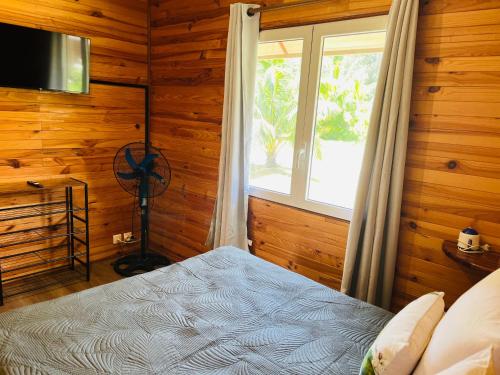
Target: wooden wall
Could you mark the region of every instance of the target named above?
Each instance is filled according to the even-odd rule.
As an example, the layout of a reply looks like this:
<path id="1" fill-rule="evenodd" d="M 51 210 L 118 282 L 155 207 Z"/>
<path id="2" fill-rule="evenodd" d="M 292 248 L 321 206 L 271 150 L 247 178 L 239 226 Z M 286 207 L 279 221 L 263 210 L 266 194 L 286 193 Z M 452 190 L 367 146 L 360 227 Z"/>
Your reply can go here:
<path id="1" fill-rule="evenodd" d="M 225 53 L 230 3 L 234 1 L 192 0 L 182 4 L 172 1 L 162 0 L 152 3 L 152 122 L 151 135 L 153 143 L 163 149 L 173 168 L 172 184 L 167 193 L 159 199 L 152 213 L 151 244 L 164 251 L 176 261 L 208 250 L 204 245 L 216 196 L 224 84 Z M 250 203 L 249 225 L 254 251 L 257 255 L 333 287 L 339 288 L 341 277 L 348 222 L 253 198 Z M 390 0 L 363 1 L 359 0 L 321 2 L 315 5 L 264 13 L 262 20 L 262 28 L 272 28 L 348 18 L 383 14 L 388 11 Z M 261 4 L 276 4 L 284 1 L 260 1 Z"/>
<path id="2" fill-rule="evenodd" d="M 105 85 L 91 85 L 91 95 L 77 95 L 57 93 L 41 93 L 25 90 L 0 89 L 0 127 L 2 136 L 0 142 L 0 182 L 39 180 L 63 177 L 73 177 L 89 182 L 91 250 L 92 258 L 96 259 L 112 255 L 117 249 L 112 244 L 112 234 L 129 231 L 132 202 L 132 197 L 123 191 L 114 178 L 112 162 L 116 151 L 127 142 L 144 140 L 144 127 L 135 125 L 144 123 L 144 93 L 142 89 L 117 87 Z"/>
<path id="3" fill-rule="evenodd" d="M 253 241 L 252 249 L 256 255 L 290 270 L 294 271 L 335 289 L 340 289 L 347 236 L 349 226 L 348 222 L 322 215 L 251 197 L 249 219 L 250 237 Z"/>
<path id="4" fill-rule="evenodd" d="M 144 140 L 145 101 L 143 89 L 100 84 L 91 84 L 91 95 L 83 95 L 0 88 L 0 182 L 33 179 L 38 180 L 72 176 L 89 182 L 91 233 L 91 254 L 93 259 L 111 256 L 117 251 L 117 247 L 112 245 L 112 234 L 130 231 L 132 198 L 120 188 L 113 175 L 112 165 L 115 152 L 126 143 Z M 147 1 L 127 0 L 0 0 L 0 22 L 16 24 L 90 37 L 92 42 L 91 49 L 91 79 L 125 83 L 146 83 L 148 79 L 147 58 Z"/>
<path id="5" fill-rule="evenodd" d="M 468 0 L 458 1 L 430 0 L 422 8 L 418 29 L 412 110 L 409 139 L 397 275 L 393 301 L 394 309 L 399 309 L 414 298 L 431 290 L 445 290 L 448 305 L 482 276 L 465 269 L 446 257 L 441 250 L 443 239 L 456 240 L 460 229 L 471 225 L 483 235 L 483 240 L 500 250 L 500 1 L 482 1 Z"/>
<path id="6" fill-rule="evenodd" d="M 146 83 L 148 70 L 147 53 L 147 0 L 0 0 L 0 22 L 54 31 L 91 38 L 91 75 L 93 79 L 118 82 L 137 83 Z"/>
<path id="7" fill-rule="evenodd" d="M 478 228 L 489 243 L 500 247 L 500 169 L 500 129 L 498 107 L 500 39 L 500 1 L 465 1 L 431 0 L 422 3 L 416 57 L 414 95 L 401 230 L 401 239 L 394 299 L 394 310 L 427 291 L 438 289 L 446 291 L 448 304 L 480 277 L 460 267 L 443 255 L 441 246 L 443 239 L 455 239 L 459 230 L 471 224 Z M 163 149 L 173 168 L 172 187 L 157 203 L 152 215 L 152 243 L 174 259 L 182 259 L 206 251 L 205 242 L 215 198 L 222 110 L 225 54 L 229 0 L 193 0 L 180 4 L 172 0 L 156 0 L 152 7 L 152 141 Z M 251 198 L 249 223 L 255 254 L 335 288 L 340 283 L 348 223 L 332 218 Z M 261 22 L 264 29 L 386 13 L 391 0 L 342 0 L 265 13 Z M 447 169 L 452 159 L 457 163 L 456 169 Z M 286 1 L 259 1 L 268 5 Z"/>

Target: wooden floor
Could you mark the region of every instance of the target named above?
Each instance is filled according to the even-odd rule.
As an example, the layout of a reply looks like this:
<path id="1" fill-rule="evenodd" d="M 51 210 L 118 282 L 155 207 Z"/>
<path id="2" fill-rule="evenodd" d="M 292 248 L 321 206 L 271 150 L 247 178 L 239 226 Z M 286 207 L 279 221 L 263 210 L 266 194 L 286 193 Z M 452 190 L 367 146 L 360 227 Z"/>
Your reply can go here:
<path id="1" fill-rule="evenodd" d="M 37 290 L 21 293 L 6 297 L 4 301 L 4 306 L 0 306 L 0 313 L 23 306 L 45 301 L 60 297 L 121 279 L 122 277 L 114 272 L 112 266 L 112 260 L 108 259 L 101 261 L 92 263 L 91 270 L 91 279 L 88 283 L 84 277 L 80 277 L 74 272 L 60 272 L 33 278 L 33 285 L 37 287 Z M 5 287 L 6 294 L 12 294 L 29 287 L 30 282 L 23 280 L 22 285 L 17 286 L 13 285 Z M 38 289 L 41 284 L 45 286 L 42 289 Z"/>

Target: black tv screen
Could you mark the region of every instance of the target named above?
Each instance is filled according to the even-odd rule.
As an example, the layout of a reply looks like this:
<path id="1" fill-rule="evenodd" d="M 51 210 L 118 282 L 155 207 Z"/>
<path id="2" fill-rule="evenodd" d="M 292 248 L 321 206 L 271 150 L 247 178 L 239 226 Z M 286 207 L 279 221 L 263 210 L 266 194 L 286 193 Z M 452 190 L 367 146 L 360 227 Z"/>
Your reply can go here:
<path id="1" fill-rule="evenodd" d="M 53 32 L 0 23 L 1 56 L 0 61 L 0 87 L 9 87 L 61 91 L 75 93 L 89 93 L 89 75 L 90 39 Z"/>

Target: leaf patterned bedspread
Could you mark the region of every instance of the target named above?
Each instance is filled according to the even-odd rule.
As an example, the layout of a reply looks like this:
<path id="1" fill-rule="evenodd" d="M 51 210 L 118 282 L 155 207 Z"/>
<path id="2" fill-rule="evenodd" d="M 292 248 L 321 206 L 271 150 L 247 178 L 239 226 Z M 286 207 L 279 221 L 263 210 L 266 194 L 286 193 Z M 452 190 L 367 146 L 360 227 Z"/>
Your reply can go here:
<path id="1" fill-rule="evenodd" d="M 392 316 L 389 312 L 354 299 L 235 248 L 224 247 L 156 271 L 90 289 L 51 301 L 0 314 L 0 373 L 15 374 L 246 374 L 357 374 L 364 354 L 379 332 Z"/>

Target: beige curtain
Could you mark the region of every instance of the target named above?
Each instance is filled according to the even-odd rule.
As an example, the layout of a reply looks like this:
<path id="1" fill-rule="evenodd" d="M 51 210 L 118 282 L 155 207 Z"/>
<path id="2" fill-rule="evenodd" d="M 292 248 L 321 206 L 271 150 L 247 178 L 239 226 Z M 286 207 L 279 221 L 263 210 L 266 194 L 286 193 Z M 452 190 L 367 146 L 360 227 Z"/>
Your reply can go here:
<path id="1" fill-rule="evenodd" d="M 419 0 L 393 0 L 389 16 L 386 43 L 370 123 L 354 209 L 349 231 L 341 290 L 346 293 L 355 297 L 386 308 L 390 307 L 397 254 L 402 194 L 408 132 L 415 45 Z"/>
<path id="2" fill-rule="evenodd" d="M 259 7 L 255 5 L 237 3 L 231 5 L 226 60 L 221 149 L 217 199 L 206 245 L 214 248 L 231 245 L 248 251 L 247 228 L 249 156 L 257 60 L 257 52 L 259 36 L 259 13 L 251 17 L 247 15 L 248 8 Z"/>

